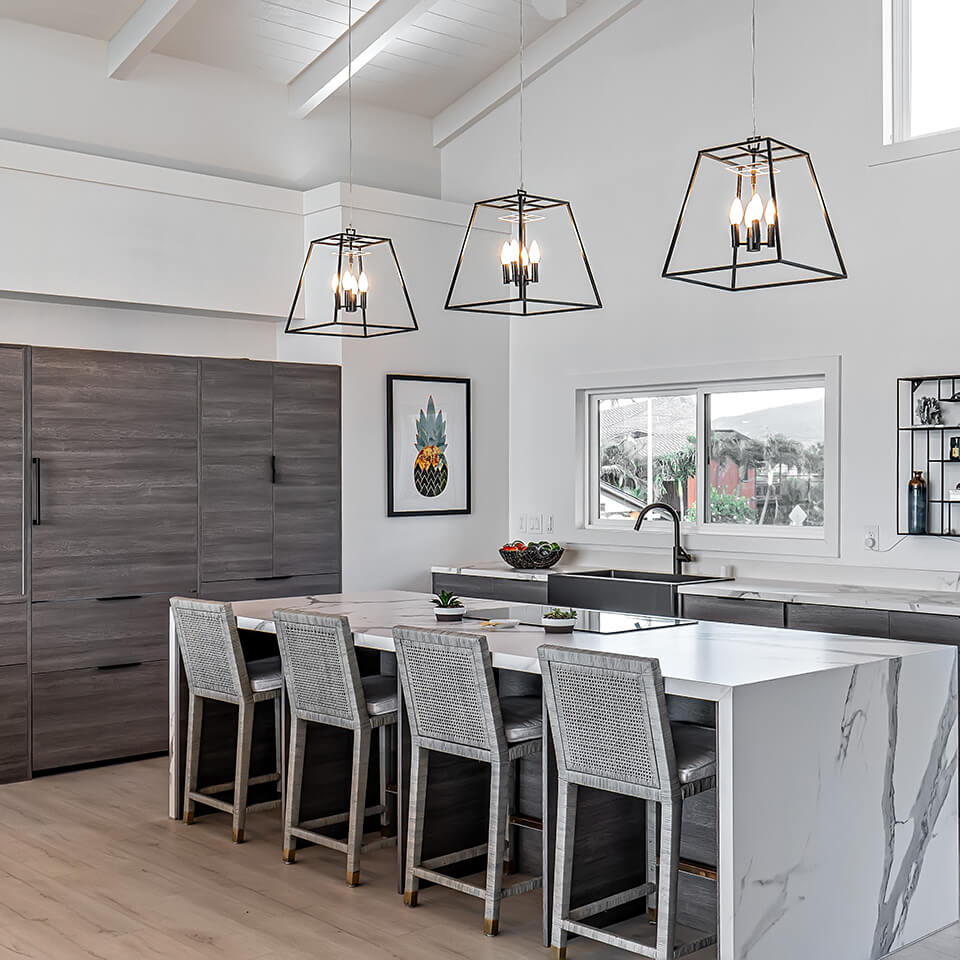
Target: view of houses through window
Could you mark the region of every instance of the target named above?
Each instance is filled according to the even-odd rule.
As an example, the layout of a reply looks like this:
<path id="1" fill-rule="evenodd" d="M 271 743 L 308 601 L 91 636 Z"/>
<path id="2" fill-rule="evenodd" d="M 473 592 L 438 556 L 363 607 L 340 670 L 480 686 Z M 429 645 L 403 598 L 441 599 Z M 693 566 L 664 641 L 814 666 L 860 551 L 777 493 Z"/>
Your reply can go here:
<path id="1" fill-rule="evenodd" d="M 700 389 L 662 394 L 626 393 L 595 398 L 597 451 L 596 520 L 632 519 L 648 502 L 661 501 L 674 506 L 686 521 L 697 522 L 698 500 L 708 505 L 700 524 L 822 528 L 824 524 L 824 387 L 821 382 L 796 386 L 769 384 L 734 389 Z M 699 497 L 698 459 L 703 465 L 704 497 Z M 698 437 L 704 437 L 703 457 L 698 458 Z"/>

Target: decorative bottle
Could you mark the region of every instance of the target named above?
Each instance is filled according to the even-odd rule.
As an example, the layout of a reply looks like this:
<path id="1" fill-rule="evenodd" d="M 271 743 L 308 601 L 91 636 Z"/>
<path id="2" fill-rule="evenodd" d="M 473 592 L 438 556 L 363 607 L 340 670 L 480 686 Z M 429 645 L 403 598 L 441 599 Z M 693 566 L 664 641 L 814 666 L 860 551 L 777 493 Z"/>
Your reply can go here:
<path id="1" fill-rule="evenodd" d="M 908 518 L 908 533 L 913 534 L 927 534 L 927 483 L 923 476 L 922 471 L 914 470 L 912 478 L 909 483 L 907 508 Z"/>

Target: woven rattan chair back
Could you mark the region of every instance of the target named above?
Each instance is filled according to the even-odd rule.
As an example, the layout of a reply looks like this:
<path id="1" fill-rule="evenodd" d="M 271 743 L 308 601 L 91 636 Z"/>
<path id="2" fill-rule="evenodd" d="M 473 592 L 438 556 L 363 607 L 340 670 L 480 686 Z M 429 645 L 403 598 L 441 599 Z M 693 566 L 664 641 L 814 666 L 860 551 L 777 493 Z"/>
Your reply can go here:
<path id="1" fill-rule="evenodd" d="M 489 650 L 485 636 L 399 626 L 394 628 L 399 674 L 413 738 L 422 740 L 427 747 L 479 758 L 506 753 L 506 745 Z"/>
<path id="2" fill-rule="evenodd" d="M 348 621 L 346 617 L 317 615 L 293 610 L 276 610 L 274 617 L 286 685 L 291 707 L 298 717 L 304 720 L 355 729 L 368 720 L 356 654 Z"/>
<path id="3" fill-rule="evenodd" d="M 550 645 L 539 648 L 545 698 L 556 747 L 559 775 L 572 782 L 662 802 L 680 794 L 661 671 L 657 659 L 602 654 Z"/>
<path id="4" fill-rule="evenodd" d="M 181 656 L 191 692 L 199 696 L 235 703 L 251 699 L 252 695 L 231 604 L 175 597 L 170 602 L 174 617 Z"/>

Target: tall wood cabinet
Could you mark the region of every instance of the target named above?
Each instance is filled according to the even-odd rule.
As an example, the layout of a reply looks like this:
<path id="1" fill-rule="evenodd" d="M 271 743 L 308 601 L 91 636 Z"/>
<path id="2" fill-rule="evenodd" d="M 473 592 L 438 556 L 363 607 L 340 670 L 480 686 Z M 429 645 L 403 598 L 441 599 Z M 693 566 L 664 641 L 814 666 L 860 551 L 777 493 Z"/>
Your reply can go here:
<path id="1" fill-rule="evenodd" d="M 340 581 L 340 375 L 336 367 L 40 348 L 0 347 L 0 782 L 21 779 L 37 771 L 166 750 L 168 739 L 167 710 L 168 598 L 176 593 L 222 599 L 338 590 Z"/>

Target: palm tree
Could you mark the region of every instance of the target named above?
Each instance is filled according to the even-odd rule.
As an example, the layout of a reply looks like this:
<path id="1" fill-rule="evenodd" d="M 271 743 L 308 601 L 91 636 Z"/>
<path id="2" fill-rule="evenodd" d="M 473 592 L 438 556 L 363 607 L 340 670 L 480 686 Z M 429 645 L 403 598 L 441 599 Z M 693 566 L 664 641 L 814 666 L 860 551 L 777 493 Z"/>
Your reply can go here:
<path id="1" fill-rule="evenodd" d="M 601 455 L 600 472 L 601 479 L 619 488 L 635 494 L 639 493 L 644 484 L 645 466 L 645 455 L 637 439 L 631 436 L 627 436 L 604 448 Z"/>
<path id="2" fill-rule="evenodd" d="M 696 475 L 697 458 L 696 437 L 690 435 L 687 439 L 687 445 L 679 450 L 659 455 L 656 459 L 656 472 L 662 475 L 664 480 L 672 480 L 676 486 L 681 515 L 685 516 L 687 509 L 687 481 Z"/>
<path id="3" fill-rule="evenodd" d="M 712 437 L 711 450 L 711 459 L 719 463 L 729 461 L 735 464 L 738 470 L 738 477 L 736 496 L 741 498 L 743 485 L 748 478 L 751 469 L 756 469 L 763 460 L 764 447 L 762 443 L 737 432 L 719 432 Z"/>
<path id="4" fill-rule="evenodd" d="M 782 479 L 782 468 L 786 466 L 790 468 L 799 466 L 804 454 L 803 446 L 798 441 L 789 439 L 781 434 L 775 434 L 768 437 L 764 445 L 762 461 L 767 471 L 767 484 L 764 501 L 758 522 L 763 525 L 768 510 L 772 494 L 775 474 Z"/>

